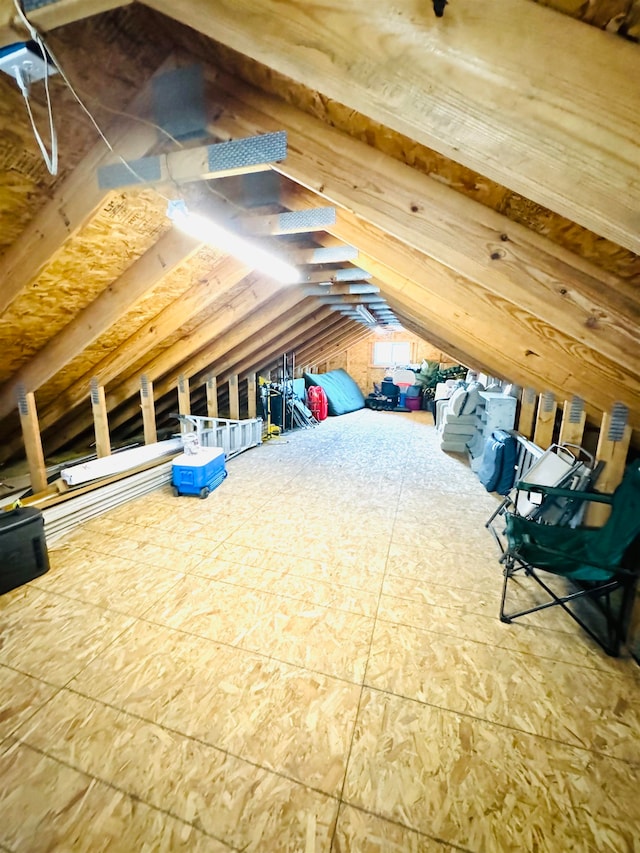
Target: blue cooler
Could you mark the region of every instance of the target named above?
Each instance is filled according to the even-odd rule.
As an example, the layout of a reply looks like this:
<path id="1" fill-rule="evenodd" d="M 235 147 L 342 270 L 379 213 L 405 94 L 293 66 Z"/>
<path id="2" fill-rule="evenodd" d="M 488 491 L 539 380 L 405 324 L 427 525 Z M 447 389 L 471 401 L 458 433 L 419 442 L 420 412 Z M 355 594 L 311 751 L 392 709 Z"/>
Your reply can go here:
<path id="1" fill-rule="evenodd" d="M 206 498 L 227 476 L 224 449 L 219 447 L 201 448 L 194 454 L 181 454 L 172 461 L 172 482 L 174 495 L 198 495 L 202 498 Z"/>

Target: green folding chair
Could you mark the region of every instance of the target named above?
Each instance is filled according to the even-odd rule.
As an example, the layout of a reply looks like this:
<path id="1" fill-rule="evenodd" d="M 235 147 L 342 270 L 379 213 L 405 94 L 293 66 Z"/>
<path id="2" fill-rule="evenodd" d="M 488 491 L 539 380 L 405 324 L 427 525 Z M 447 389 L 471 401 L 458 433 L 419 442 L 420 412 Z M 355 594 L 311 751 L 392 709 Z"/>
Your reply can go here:
<path id="1" fill-rule="evenodd" d="M 504 565 L 504 579 L 500 612 L 501 621 L 508 623 L 523 616 L 558 605 L 573 619 L 610 655 L 617 656 L 625 639 L 639 573 L 637 560 L 640 541 L 640 459 L 628 465 L 623 479 L 612 496 L 591 491 L 578 491 L 520 482 L 516 488 L 523 492 L 554 498 L 601 503 L 611 505 L 611 513 L 604 526 L 597 528 L 584 526 L 574 527 L 552 525 L 521 516 L 515 510 L 505 514 L 506 549 L 500 560 Z M 509 613 L 505 612 L 509 584 L 519 576 L 529 578 L 545 591 L 551 599 L 531 607 Z M 605 637 L 595 631 L 574 605 L 582 599 L 592 601 L 605 621 Z M 567 590 L 559 593 L 550 587 L 550 579 L 541 578 L 541 572 L 565 578 Z"/>

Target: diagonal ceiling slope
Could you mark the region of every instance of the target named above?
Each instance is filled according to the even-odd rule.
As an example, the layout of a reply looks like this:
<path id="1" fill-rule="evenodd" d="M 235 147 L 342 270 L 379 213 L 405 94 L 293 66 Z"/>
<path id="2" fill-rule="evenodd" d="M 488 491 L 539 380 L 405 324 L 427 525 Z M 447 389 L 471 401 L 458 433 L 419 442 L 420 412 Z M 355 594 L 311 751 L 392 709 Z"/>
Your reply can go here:
<path id="1" fill-rule="evenodd" d="M 363 17 L 361 3 L 277 0 L 154 0 L 132 5 L 102 0 L 56 0 L 33 11 L 32 18 L 48 29 L 59 56 L 77 84 L 88 89 L 118 153 L 128 159 L 172 148 L 153 126 L 110 114 L 105 106 L 150 118 L 149 71 L 204 61 L 210 134 L 221 141 L 286 129 L 289 155 L 274 167 L 280 177 L 279 204 L 247 216 L 336 206 L 336 223 L 298 246 L 351 244 L 360 252 L 351 264 L 362 268 L 404 326 L 461 361 L 541 391 L 582 395 L 595 415 L 620 400 L 630 408 L 632 424 L 640 429 L 640 282 L 639 243 L 640 81 L 639 47 L 524 0 L 490 0 L 454 0 L 439 21 L 428 4 L 372 2 Z M 358 293 L 319 287 L 283 288 L 227 258 L 205 258 L 187 243 L 173 251 L 163 194 L 182 193 L 175 185 L 104 194 L 94 177 L 99 166 L 115 159 L 94 136 L 60 81 L 55 82 L 65 142 L 60 176 L 52 181 L 34 170 L 39 155 L 28 132 L 6 134 L 0 161 L 0 219 L 7 239 L 0 260 L 0 337 L 7 353 L 0 396 L 1 462 L 19 450 L 12 410 L 17 380 L 37 392 L 48 451 L 57 449 L 91 429 L 91 415 L 83 404 L 92 374 L 105 383 L 112 426 L 129 429 L 139 414 L 140 375 L 148 374 L 163 409 L 171 410 L 178 375 L 191 377 L 195 393 L 211 371 L 221 383 L 268 365 L 290 346 L 310 362 L 368 334 L 347 315 Z M 0 126 L 8 131 L 23 105 L 10 83 L 0 79 Z M 0 2 L 0 41 L 13 39 L 11 4 Z M 102 85 L 91 61 L 92 53 L 109 68 Z M 191 189 L 194 201 L 212 194 L 200 183 Z M 218 296 L 204 285 L 214 276 L 221 286 Z M 210 183 L 222 199 L 225 186 Z"/>

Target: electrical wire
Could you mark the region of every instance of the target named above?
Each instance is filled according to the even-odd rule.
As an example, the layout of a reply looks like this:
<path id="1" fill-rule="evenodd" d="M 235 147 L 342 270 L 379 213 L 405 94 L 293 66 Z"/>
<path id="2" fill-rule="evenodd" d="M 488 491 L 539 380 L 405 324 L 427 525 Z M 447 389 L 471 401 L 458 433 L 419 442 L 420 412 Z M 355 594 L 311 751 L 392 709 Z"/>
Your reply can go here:
<path id="1" fill-rule="evenodd" d="M 75 88 L 86 98 L 94 102 L 102 109 L 110 113 L 130 119 L 144 125 L 155 129 L 164 135 L 180 149 L 184 149 L 184 144 L 163 127 L 147 119 L 145 119 L 132 113 L 110 107 L 103 103 L 99 98 L 83 89 L 76 84 Z"/>
<path id="2" fill-rule="evenodd" d="M 49 96 L 48 79 L 48 56 L 50 56 L 56 69 L 71 93 L 91 122 L 110 152 L 114 154 L 131 174 L 135 177 L 137 182 L 146 183 L 146 181 L 122 156 L 117 153 L 88 108 L 84 103 L 69 80 L 53 52 L 46 44 L 43 38 L 28 19 L 23 9 L 21 0 L 14 0 L 14 5 L 21 20 L 33 39 L 39 46 L 43 54 L 45 62 L 45 87 L 47 94 L 47 100 L 49 108 L 50 126 L 52 134 L 52 139 L 55 138 L 55 172 L 50 169 L 48 156 L 32 119 L 32 125 L 47 165 L 52 174 L 57 174 L 57 142 Z M 22 89 L 30 117 L 31 111 L 28 100 L 28 95 Z M 169 199 L 160 192 L 161 197 L 168 201 Z M 145 123 L 154 124 L 141 119 L 137 119 Z M 172 135 L 166 134 L 172 139 Z"/>
<path id="3" fill-rule="evenodd" d="M 30 80 L 20 67 L 14 66 L 16 81 L 24 99 L 34 135 L 42 154 L 46 166 L 51 175 L 57 175 L 58 169 L 58 148 L 57 135 L 54 122 L 49 86 L 49 59 L 46 48 L 39 34 L 31 25 L 26 18 L 18 0 L 14 0 L 15 7 L 28 30 L 33 40 L 41 50 L 45 66 L 45 74 L 44 78 L 47 103 L 51 152 L 49 152 L 37 128 L 30 104 Z"/>

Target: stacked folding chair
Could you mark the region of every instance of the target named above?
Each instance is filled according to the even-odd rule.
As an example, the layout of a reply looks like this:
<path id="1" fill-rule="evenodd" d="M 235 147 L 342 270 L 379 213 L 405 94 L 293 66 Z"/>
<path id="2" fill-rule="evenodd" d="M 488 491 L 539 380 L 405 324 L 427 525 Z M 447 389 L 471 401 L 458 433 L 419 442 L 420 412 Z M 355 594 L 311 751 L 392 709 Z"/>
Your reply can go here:
<path id="1" fill-rule="evenodd" d="M 610 655 L 618 655 L 626 634 L 639 570 L 631 555 L 636 553 L 640 540 L 640 460 L 630 464 L 621 483 L 612 496 L 601 494 L 590 489 L 598 474 L 598 468 L 592 461 L 584 461 L 584 451 L 575 456 L 567 447 L 554 446 L 532 466 L 486 524 L 500 547 L 504 576 L 500 615 L 501 621 L 510 622 L 524 616 L 558 606 L 572 618 Z M 508 590 L 515 585 L 521 594 L 529 581 L 534 582 L 535 589 L 543 591 L 545 600 L 510 612 L 506 609 Z M 589 527 L 583 524 L 586 506 L 594 502 L 611 506 L 610 516 L 603 527 Z M 594 626 L 598 621 L 605 624 L 599 631 Z M 550 485 L 539 480 L 556 480 Z"/>

